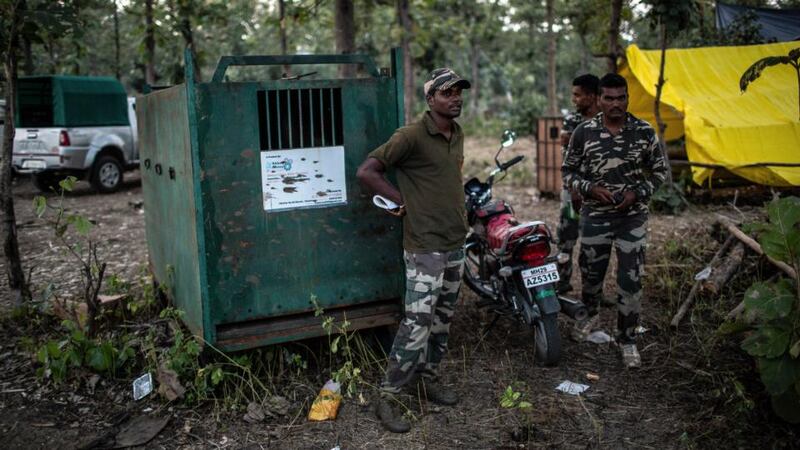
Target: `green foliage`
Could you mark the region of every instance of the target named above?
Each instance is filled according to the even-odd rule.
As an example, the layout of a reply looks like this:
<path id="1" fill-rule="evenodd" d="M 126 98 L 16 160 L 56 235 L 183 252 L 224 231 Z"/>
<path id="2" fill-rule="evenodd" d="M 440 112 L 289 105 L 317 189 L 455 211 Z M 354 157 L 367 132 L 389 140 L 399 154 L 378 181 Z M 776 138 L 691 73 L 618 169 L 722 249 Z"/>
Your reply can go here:
<path id="1" fill-rule="evenodd" d="M 772 258 L 791 264 L 800 254 L 800 229 L 796 226 L 800 221 L 800 199 L 796 197 L 788 197 L 773 202 L 766 208 L 770 219 L 769 223 L 755 224 L 749 228 L 760 233 L 759 240 L 765 253 Z"/>
<path id="2" fill-rule="evenodd" d="M 211 400 L 216 400 L 221 390 L 223 402 L 229 407 L 235 409 L 252 400 L 262 400 L 267 392 L 266 387 L 259 381 L 252 368 L 253 360 L 249 355 L 229 356 L 209 346 L 209 351 L 216 352 L 204 358 L 202 341 L 188 332 L 180 322 L 185 312 L 169 307 L 161 311 L 159 318 L 168 323 L 171 336 L 166 347 L 158 345 L 155 331 L 151 330 L 145 340 L 144 349 L 147 359 L 147 367 L 149 371 L 156 372 L 166 370 L 173 371 L 181 386 L 185 388 L 184 396 L 180 400 L 187 405 L 195 405 Z"/>
<path id="3" fill-rule="evenodd" d="M 97 331 L 95 321 L 99 309 L 97 295 L 102 284 L 106 265 L 99 260 L 97 250 L 97 244 L 90 234 L 93 225 L 87 218 L 79 214 L 68 214 L 64 204 L 65 194 L 73 190 L 78 179 L 73 176 L 69 176 L 59 181 L 59 194 L 52 203 L 42 196 L 36 196 L 33 200 L 33 207 L 37 217 L 47 222 L 60 246 L 72 259 L 76 263 L 75 267 L 81 278 L 83 285 L 83 300 L 87 307 L 88 317 L 86 323 L 88 334 L 93 337 Z M 67 235 L 71 228 L 79 235 L 78 239 L 68 239 Z M 44 300 L 49 300 L 50 295 L 46 295 Z M 48 209 L 52 214 L 48 215 Z"/>
<path id="4" fill-rule="evenodd" d="M 131 289 L 131 283 L 128 282 L 114 274 L 112 274 L 106 278 L 105 283 L 105 290 L 106 294 L 112 295 L 117 294 L 123 294 L 127 292 Z"/>
<path id="5" fill-rule="evenodd" d="M 164 295 L 167 288 L 162 284 L 158 284 L 154 283 L 146 267 L 143 267 L 135 289 L 139 293 L 124 304 L 129 313 L 134 316 L 138 315 L 149 316 L 157 313 L 156 309 L 160 304 L 159 300 Z M 112 274 L 106 281 L 105 285 L 107 294 L 118 294 L 130 291 L 133 288 L 130 283 L 120 280 Z"/>
<path id="6" fill-rule="evenodd" d="M 664 26 L 666 33 L 666 37 L 670 39 L 678 35 L 691 26 L 697 11 L 697 2 L 694 0 L 647 0 L 651 7 L 648 16 L 651 28 L 655 29 L 660 26 Z"/>
<path id="7" fill-rule="evenodd" d="M 65 336 L 59 340 L 51 340 L 43 344 L 36 353 L 37 362 L 41 365 L 37 370 L 37 375 L 45 379 L 51 379 L 57 384 L 63 382 L 71 369 L 85 368 L 112 377 L 134 360 L 135 353 L 130 343 L 130 337 L 126 335 L 111 335 L 112 339 L 89 339 L 78 326 L 70 321 L 65 321 L 61 324 L 65 332 Z"/>
<path id="8" fill-rule="evenodd" d="M 167 349 L 165 356 L 168 368 L 173 370 L 180 376 L 196 371 L 199 367 L 198 359 L 201 352 L 201 348 L 196 338 L 190 334 L 188 336 L 178 322 L 184 314 L 182 311 L 172 308 L 166 308 L 160 313 L 160 318 L 174 320 L 172 343 L 171 347 Z"/>
<path id="9" fill-rule="evenodd" d="M 355 348 L 356 334 L 348 328 L 352 324 L 345 318 L 337 323 L 333 317 L 324 315 L 324 311 L 316 297 L 312 295 L 311 302 L 315 309 L 315 317 L 322 317 L 322 326 L 328 337 L 330 353 L 332 357 L 340 355 L 342 362 L 338 369 L 332 370 L 331 375 L 332 379 L 344 386 L 343 394 L 351 398 L 357 392 L 359 387 L 364 381 L 361 367 L 359 367 Z"/>
<path id="10" fill-rule="evenodd" d="M 755 313 L 760 320 L 765 321 L 770 321 L 778 319 L 785 319 L 791 312 L 795 299 L 791 284 L 788 280 L 781 280 L 775 283 L 757 283 L 749 288 L 745 295 L 745 306 L 747 310 Z"/>
<path id="11" fill-rule="evenodd" d="M 688 203 L 684 195 L 687 183 L 685 178 L 671 184 L 667 183 L 662 184 L 652 195 L 648 206 L 654 211 L 662 212 L 670 214 L 678 214 L 684 210 Z"/>
<path id="12" fill-rule="evenodd" d="M 717 31 L 716 42 L 710 42 L 719 45 L 750 45 L 767 43 L 761 34 L 761 27 L 758 16 L 754 11 L 747 11 L 734 19 L 726 29 Z"/>
<path id="13" fill-rule="evenodd" d="M 611 2 L 604 0 L 567 0 L 558 8 L 557 15 L 567 16 L 574 32 L 592 54 L 607 54 L 611 51 L 608 46 L 608 31 L 611 20 Z M 621 20 L 623 29 L 626 22 L 633 24 L 636 18 L 632 9 L 633 2 L 622 2 Z M 529 8 L 543 10 L 542 6 L 535 2 L 526 2 Z M 598 75 L 603 72 L 592 71 Z"/>
<path id="14" fill-rule="evenodd" d="M 789 51 L 788 55 L 784 56 L 774 56 L 762 58 L 754 63 L 749 67 L 745 71 L 740 79 L 739 86 L 741 91 L 745 92 L 749 84 L 758 79 L 766 68 L 778 65 L 790 65 L 798 71 L 798 64 L 800 64 L 800 47 Z"/>
<path id="15" fill-rule="evenodd" d="M 49 37 L 61 36 L 67 33 L 75 19 L 75 10 L 71 2 L 57 2 L 49 0 L 27 0 L 27 2 L 3 0 L 0 5 L 0 54 L 4 59 L 7 49 L 18 52 L 20 43 L 25 40 L 37 43 L 42 43 Z"/>
<path id="16" fill-rule="evenodd" d="M 746 352 L 756 358 L 762 382 L 771 396 L 774 410 L 782 418 L 793 423 L 800 423 L 800 342 L 800 288 L 795 280 L 781 279 L 775 282 L 762 282 L 753 284 L 746 292 L 744 302 L 745 314 L 754 319 L 749 327 L 742 323 L 723 325 L 719 331 L 735 332 L 746 328 L 751 330 L 741 345 Z M 792 266 L 797 273 L 800 268 L 800 200 L 796 196 L 773 200 L 767 207 L 769 222 L 752 224 L 746 229 L 759 232 L 758 240 L 767 255 Z"/>
<path id="17" fill-rule="evenodd" d="M 524 399 L 522 392 L 515 391 L 510 384 L 502 393 L 500 399 L 500 406 L 507 409 L 524 409 L 531 408 L 532 404 Z"/>
<path id="18" fill-rule="evenodd" d="M 788 51 L 788 56 L 773 56 L 760 59 L 751 65 L 742 75 L 739 82 L 739 86 L 742 92 L 745 92 L 749 84 L 759 78 L 764 70 L 768 67 L 780 65 L 788 65 L 795 69 L 797 76 L 799 90 L 800 88 L 800 47 Z M 798 114 L 800 117 L 800 102 L 798 105 Z M 800 91 L 797 93 L 800 95 Z"/>

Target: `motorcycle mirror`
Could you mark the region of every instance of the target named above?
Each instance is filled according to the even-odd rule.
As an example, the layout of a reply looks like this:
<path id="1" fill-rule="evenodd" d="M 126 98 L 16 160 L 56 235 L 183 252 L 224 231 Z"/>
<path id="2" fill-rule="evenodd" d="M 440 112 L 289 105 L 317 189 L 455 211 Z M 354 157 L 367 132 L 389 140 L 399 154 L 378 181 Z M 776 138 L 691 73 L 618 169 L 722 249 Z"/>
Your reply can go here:
<path id="1" fill-rule="evenodd" d="M 515 141 L 517 136 L 513 130 L 506 129 L 503 133 L 501 140 L 501 145 L 496 154 L 494 159 L 496 163 L 497 168 L 500 168 L 502 165 L 498 159 L 500 153 L 503 149 L 508 147 L 512 145 Z"/>
<path id="2" fill-rule="evenodd" d="M 508 130 L 508 129 L 503 132 L 503 133 L 501 141 L 501 145 L 504 149 L 512 145 L 515 141 L 517 137 L 517 133 L 512 130 Z"/>

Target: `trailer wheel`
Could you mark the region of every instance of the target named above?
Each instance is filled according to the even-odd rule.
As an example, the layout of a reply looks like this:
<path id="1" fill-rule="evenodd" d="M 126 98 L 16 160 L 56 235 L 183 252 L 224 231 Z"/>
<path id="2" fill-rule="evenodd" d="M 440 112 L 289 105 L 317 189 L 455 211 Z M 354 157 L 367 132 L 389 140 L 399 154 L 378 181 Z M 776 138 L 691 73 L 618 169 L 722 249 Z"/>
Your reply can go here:
<path id="1" fill-rule="evenodd" d="M 115 192 L 121 187 L 123 180 L 123 168 L 119 161 L 116 157 L 109 155 L 104 155 L 94 162 L 90 182 L 94 189 L 101 193 L 111 193 Z"/>

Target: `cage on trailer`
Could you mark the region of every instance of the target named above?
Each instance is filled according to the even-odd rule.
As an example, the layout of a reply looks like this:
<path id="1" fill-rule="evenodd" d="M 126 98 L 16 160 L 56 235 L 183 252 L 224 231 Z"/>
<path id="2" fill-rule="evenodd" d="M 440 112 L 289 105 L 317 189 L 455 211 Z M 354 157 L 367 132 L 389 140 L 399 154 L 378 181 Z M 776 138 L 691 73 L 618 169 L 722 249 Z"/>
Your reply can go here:
<path id="1" fill-rule="evenodd" d="M 186 52 L 186 83 L 150 93 L 138 100 L 146 228 L 151 270 L 174 304 L 185 312 L 184 323 L 207 343 L 231 351 L 325 334 L 312 302 L 314 297 L 330 316 L 348 319 L 351 329 L 369 328 L 398 322 L 404 286 L 400 221 L 375 208 L 356 180 L 356 169 L 370 151 L 386 141 L 403 120 L 402 59 L 398 51 L 391 52 L 391 68 L 378 70 L 372 59 L 365 55 L 222 56 L 211 82 L 196 82 L 193 78 L 193 59 Z M 240 82 L 227 82 L 226 71 L 232 66 L 308 65 L 360 64 L 368 76 L 360 78 L 320 79 L 302 77 Z"/>

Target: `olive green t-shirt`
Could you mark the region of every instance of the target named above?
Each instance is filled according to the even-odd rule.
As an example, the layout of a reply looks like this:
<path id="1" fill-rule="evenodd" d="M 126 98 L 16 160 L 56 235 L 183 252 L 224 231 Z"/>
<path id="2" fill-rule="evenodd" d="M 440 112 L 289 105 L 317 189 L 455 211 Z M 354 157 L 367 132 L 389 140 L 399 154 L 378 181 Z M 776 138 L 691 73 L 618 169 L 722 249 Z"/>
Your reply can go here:
<path id="1" fill-rule="evenodd" d="M 427 111 L 417 122 L 398 129 L 388 141 L 369 154 L 383 163 L 385 167 L 395 169 L 399 189 L 402 195 L 406 210 L 403 220 L 403 245 L 406 251 L 420 253 L 455 250 L 463 246 L 468 229 L 465 207 L 465 197 L 462 182 L 461 168 L 463 161 L 463 133 L 460 126 L 454 121 L 450 141 L 439 130 Z"/>

